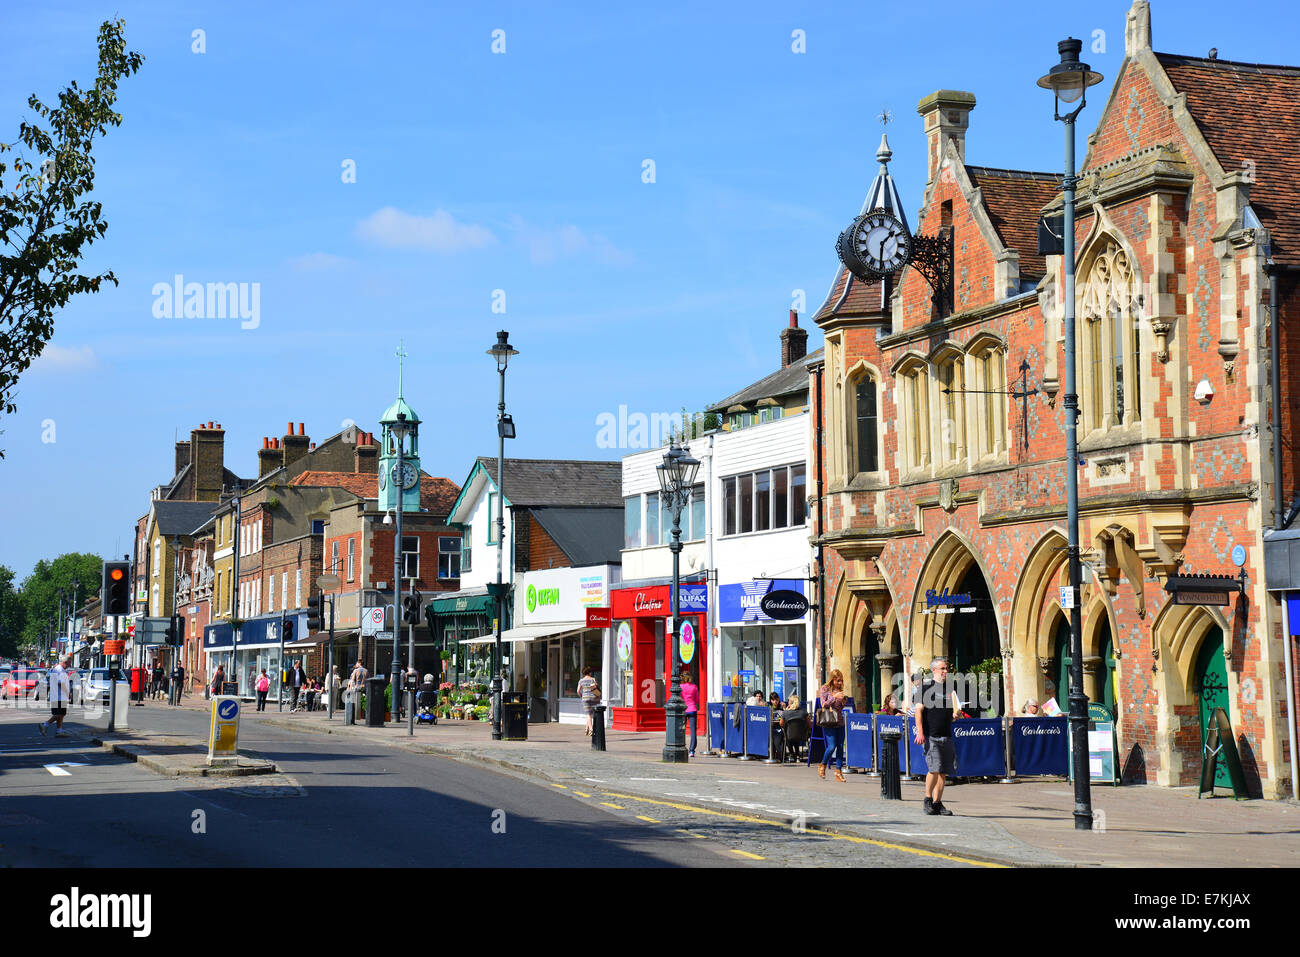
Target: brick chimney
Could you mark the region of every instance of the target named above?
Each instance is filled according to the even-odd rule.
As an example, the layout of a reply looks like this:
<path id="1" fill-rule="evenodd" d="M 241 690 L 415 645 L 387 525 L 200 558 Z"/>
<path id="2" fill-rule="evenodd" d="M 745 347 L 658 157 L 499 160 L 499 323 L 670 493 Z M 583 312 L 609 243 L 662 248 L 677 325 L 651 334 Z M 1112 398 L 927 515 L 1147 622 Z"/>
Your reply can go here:
<path id="1" fill-rule="evenodd" d="M 294 432 L 293 423 L 289 421 L 286 434 L 283 438 L 283 466 L 288 467 L 308 453 L 310 442 L 309 438 L 305 433 L 304 423 L 299 423 L 297 433 Z"/>
<path id="2" fill-rule="evenodd" d="M 280 466 L 282 456 L 277 444 L 273 444 L 273 440 L 264 436 L 262 448 L 258 452 L 258 479 L 262 478 Z"/>
<path id="3" fill-rule="evenodd" d="M 928 169 L 927 186 L 934 182 L 945 155 L 949 140 L 955 143 L 958 157 L 964 161 L 965 135 L 969 121 L 969 114 L 976 104 L 975 96 L 969 92 L 941 90 L 924 97 L 918 104 L 917 111 L 923 118 L 923 124 L 928 142 Z"/>
<path id="4" fill-rule="evenodd" d="M 781 364 L 783 369 L 805 357 L 807 352 L 807 331 L 798 326 L 797 310 L 791 309 L 789 315 L 789 326 L 780 333 L 781 346 Z"/>
<path id="5" fill-rule="evenodd" d="M 190 450 L 191 446 L 189 441 L 179 441 L 175 443 L 175 461 L 174 474 L 178 474 L 190 461 Z"/>
<path id="6" fill-rule="evenodd" d="M 218 501 L 224 484 L 224 430 L 219 423 L 207 422 L 191 432 L 190 447 L 190 463 L 193 474 L 193 501 Z"/>
<path id="7" fill-rule="evenodd" d="M 370 433 L 358 432 L 357 442 L 355 448 L 355 472 L 365 474 L 378 474 L 378 447 Z"/>

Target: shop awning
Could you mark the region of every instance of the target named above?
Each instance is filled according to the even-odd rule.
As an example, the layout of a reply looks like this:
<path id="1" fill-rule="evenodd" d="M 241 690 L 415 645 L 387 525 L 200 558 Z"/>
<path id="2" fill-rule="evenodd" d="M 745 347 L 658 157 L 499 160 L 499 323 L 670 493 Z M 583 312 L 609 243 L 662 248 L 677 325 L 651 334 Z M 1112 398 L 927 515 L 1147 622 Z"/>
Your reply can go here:
<path id="1" fill-rule="evenodd" d="M 429 602 L 434 614 L 451 616 L 456 615 L 486 615 L 496 610 L 496 599 L 487 594 L 478 594 L 456 595 L 452 597 L 442 597 L 433 599 Z"/>
<path id="2" fill-rule="evenodd" d="M 502 641 L 515 643 L 528 642 L 536 639 L 562 636 L 586 630 L 585 622 L 564 622 L 516 627 L 502 631 Z M 480 645 L 494 643 L 497 637 L 493 633 L 473 638 L 460 640 L 459 645 Z"/>

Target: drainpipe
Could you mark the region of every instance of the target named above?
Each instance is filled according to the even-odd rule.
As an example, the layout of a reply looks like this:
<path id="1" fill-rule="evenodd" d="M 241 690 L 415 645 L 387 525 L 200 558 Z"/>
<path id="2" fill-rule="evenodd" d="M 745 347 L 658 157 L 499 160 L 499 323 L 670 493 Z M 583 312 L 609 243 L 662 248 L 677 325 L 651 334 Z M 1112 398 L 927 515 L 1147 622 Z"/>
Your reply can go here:
<path id="1" fill-rule="evenodd" d="M 707 632 L 708 638 L 710 687 L 705 690 L 708 700 L 722 700 L 720 675 L 721 667 L 721 640 L 719 632 L 717 609 L 717 577 L 714 564 L 714 534 L 713 507 L 720 499 L 716 492 L 713 479 L 714 471 L 714 433 L 709 433 L 707 452 L 703 456 L 706 469 L 706 552 Z"/>
<path id="2" fill-rule="evenodd" d="M 824 547 L 822 543 L 824 536 L 823 441 L 824 423 L 823 390 L 824 362 L 817 367 L 817 382 L 816 399 L 817 405 L 816 436 L 817 490 L 817 531 L 818 535 L 817 552 L 818 573 L 817 578 L 818 611 L 817 615 L 819 651 L 819 675 L 818 688 L 825 684 L 826 678 L 826 641 L 825 620 L 827 603 L 825 593 L 824 556 Z M 806 687 L 804 701 L 808 700 Z"/>

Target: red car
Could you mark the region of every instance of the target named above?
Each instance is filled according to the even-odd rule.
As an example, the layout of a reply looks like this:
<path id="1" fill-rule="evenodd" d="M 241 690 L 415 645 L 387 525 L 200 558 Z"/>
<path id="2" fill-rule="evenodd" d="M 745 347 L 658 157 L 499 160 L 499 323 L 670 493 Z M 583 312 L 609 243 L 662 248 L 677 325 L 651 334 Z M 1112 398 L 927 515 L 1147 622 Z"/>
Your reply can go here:
<path id="1" fill-rule="evenodd" d="M 36 692 L 40 676 L 36 670 L 14 670 L 0 685 L 0 699 L 27 697 L 32 695 Z"/>

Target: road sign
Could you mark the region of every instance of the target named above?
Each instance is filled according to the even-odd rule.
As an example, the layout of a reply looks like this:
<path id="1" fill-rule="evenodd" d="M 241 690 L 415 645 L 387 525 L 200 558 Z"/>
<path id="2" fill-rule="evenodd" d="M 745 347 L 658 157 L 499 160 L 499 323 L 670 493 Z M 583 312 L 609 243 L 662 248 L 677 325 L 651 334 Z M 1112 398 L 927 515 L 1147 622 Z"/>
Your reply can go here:
<path id="1" fill-rule="evenodd" d="M 375 636 L 377 641 L 391 641 L 394 637 L 394 633 L 391 631 L 378 631 Z"/>
<path id="2" fill-rule="evenodd" d="M 1064 610 L 1071 610 L 1075 607 L 1074 596 L 1075 592 L 1072 586 L 1061 586 L 1059 589 L 1059 595 L 1060 607 Z"/>
<path id="3" fill-rule="evenodd" d="M 219 761 L 232 761 L 238 758 L 237 744 L 240 706 L 239 698 L 231 696 L 218 696 L 213 701 L 209 743 L 209 764 Z"/>
<path id="4" fill-rule="evenodd" d="M 374 635 L 383 629 L 385 617 L 385 606 L 364 608 L 361 624 L 363 635 Z"/>
<path id="5" fill-rule="evenodd" d="M 1232 548 L 1231 556 L 1233 563 L 1239 568 L 1245 565 L 1247 553 L 1244 545 L 1238 544 Z"/>

